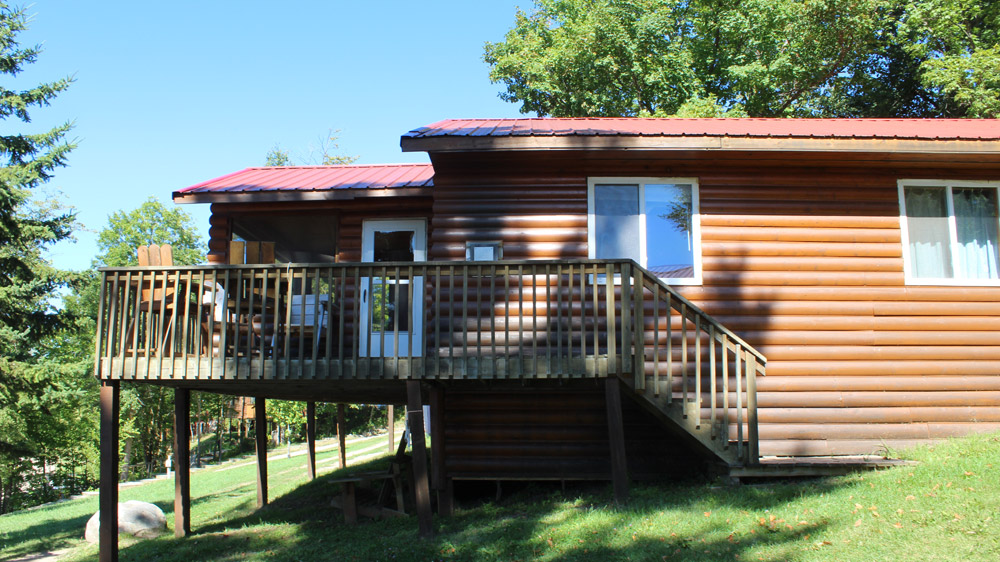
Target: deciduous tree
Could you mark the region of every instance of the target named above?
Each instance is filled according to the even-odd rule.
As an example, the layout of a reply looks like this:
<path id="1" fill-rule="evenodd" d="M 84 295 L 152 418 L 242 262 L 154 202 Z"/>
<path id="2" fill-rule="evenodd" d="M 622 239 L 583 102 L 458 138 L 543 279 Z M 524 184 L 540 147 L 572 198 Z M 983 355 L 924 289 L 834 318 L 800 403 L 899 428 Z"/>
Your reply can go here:
<path id="1" fill-rule="evenodd" d="M 521 104 L 521 112 L 557 116 L 752 116 L 756 117 L 813 116 L 994 116 L 1000 113 L 1000 44 L 997 37 L 999 3 L 975 0 L 536 0 L 533 12 L 516 12 L 514 25 L 503 41 L 485 45 L 485 60 L 491 67 L 490 79 L 505 86 L 501 98 Z"/>

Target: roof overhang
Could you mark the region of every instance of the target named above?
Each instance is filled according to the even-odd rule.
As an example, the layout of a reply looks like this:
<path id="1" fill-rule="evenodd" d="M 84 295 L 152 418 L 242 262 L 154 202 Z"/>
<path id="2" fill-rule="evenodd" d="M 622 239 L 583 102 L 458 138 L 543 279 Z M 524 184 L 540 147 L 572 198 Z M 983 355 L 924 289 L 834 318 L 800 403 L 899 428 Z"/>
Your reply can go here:
<path id="1" fill-rule="evenodd" d="M 1000 155 L 1000 140 L 857 138 L 798 138 L 709 136 L 569 136 L 463 136 L 403 137 L 400 142 L 403 152 L 477 152 L 500 151 L 595 150 L 618 151 L 721 151 L 788 152 L 868 153 L 953 154 L 987 154 Z"/>
<path id="2" fill-rule="evenodd" d="M 301 191 L 289 190 L 210 192 L 188 192 L 176 191 L 172 193 L 173 202 L 177 204 L 200 203 L 268 203 L 301 202 L 342 201 L 361 199 L 375 199 L 383 197 L 423 197 L 432 195 L 432 187 L 416 187 L 414 188 L 354 189 L 341 189 Z"/>

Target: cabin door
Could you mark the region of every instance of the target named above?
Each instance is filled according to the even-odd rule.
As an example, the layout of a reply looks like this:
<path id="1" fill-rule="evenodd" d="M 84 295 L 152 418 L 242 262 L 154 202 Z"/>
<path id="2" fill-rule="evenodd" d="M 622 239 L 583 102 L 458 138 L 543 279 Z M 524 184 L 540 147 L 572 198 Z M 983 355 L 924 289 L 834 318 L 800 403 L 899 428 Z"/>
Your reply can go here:
<path id="1" fill-rule="evenodd" d="M 400 278 L 396 277 L 396 266 L 389 266 L 383 275 L 376 269 L 376 276 L 361 278 L 361 292 L 360 355 L 366 357 L 397 357 L 421 356 L 423 352 L 423 297 L 423 279 L 420 275 L 408 280 L 406 266 L 400 267 Z M 367 220 L 363 222 L 362 237 L 362 261 L 372 263 L 426 261 L 426 222 L 420 218 L 399 220 Z"/>

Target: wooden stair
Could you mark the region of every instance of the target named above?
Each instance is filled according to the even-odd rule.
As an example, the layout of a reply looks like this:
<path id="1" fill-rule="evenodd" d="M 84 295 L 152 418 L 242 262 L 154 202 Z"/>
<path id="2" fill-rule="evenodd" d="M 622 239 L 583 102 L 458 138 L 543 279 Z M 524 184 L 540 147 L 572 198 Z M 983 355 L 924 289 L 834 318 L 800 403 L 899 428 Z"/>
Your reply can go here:
<path id="1" fill-rule="evenodd" d="M 715 463 L 720 463 L 728 467 L 741 467 L 747 464 L 743 459 L 742 444 L 730 442 L 727 435 L 727 429 L 722 422 L 701 419 L 701 408 L 693 392 L 689 392 L 685 395 L 680 392 L 670 392 L 665 380 L 659 381 L 660 393 L 656 393 L 653 377 L 647 375 L 645 388 L 637 390 L 630 384 L 630 380 L 622 379 L 622 383 L 630 389 L 622 393 L 660 421 L 666 431 L 700 452 Z"/>

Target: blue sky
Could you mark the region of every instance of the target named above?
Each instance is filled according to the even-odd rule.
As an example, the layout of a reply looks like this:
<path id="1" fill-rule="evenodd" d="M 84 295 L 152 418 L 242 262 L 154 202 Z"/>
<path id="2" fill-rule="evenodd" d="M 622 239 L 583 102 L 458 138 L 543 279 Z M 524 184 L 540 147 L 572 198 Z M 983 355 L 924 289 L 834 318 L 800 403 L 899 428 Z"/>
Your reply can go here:
<path id="1" fill-rule="evenodd" d="M 267 150 L 278 144 L 299 161 L 306 159 L 329 129 L 339 129 L 341 152 L 360 156 L 359 163 L 426 162 L 425 154 L 403 154 L 398 139 L 405 131 L 446 118 L 517 117 L 518 107 L 498 99 L 499 85 L 490 84 L 487 65 L 482 62 L 483 42 L 501 40 L 514 21 L 515 7 L 531 10 L 531 0 L 314 2 L 301 1 L 91 2 L 40 0 L 27 10 L 34 16 L 30 29 L 19 36 L 22 45 L 41 43 L 44 50 L 37 61 L 5 87 L 22 88 L 72 74 L 77 81 L 48 108 L 33 111 L 33 121 L 28 127 L 10 119 L 0 124 L 5 133 L 35 131 L 72 119 L 79 146 L 69 157 L 69 164 L 45 187 L 46 193 L 62 192 L 63 202 L 76 208 L 84 229 L 76 231 L 77 243 L 58 245 L 49 255 L 58 268 L 87 269 L 96 251 L 96 235 L 113 211 L 137 208 L 150 194 L 168 203 L 171 191 L 263 162 Z M 186 205 L 204 234 L 207 230 L 208 205 Z"/>

